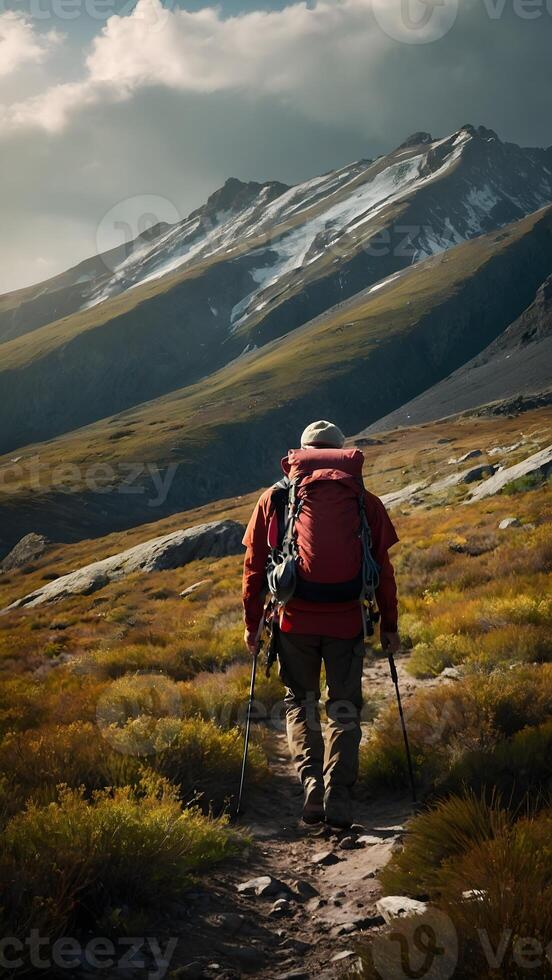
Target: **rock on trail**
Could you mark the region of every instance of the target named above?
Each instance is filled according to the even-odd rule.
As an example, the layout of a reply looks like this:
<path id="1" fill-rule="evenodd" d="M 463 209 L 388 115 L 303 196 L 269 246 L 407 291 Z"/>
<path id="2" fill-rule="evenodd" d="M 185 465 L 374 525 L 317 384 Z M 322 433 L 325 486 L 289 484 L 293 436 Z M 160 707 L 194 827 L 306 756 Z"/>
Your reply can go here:
<path id="1" fill-rule="evenodd" d="M 243 549 L 241 542 L 245 530 L 242 524 L 231 520 L 220 520 L 177 531 L 142 543 L 110 557 L 90 564 L 57 579 L 11 604 L 8 609 L 37 606 L 46 603 L 56 602 L 73 595 L 83 594 L 88 595 L 102 588 L 110 582 L 119 580 L 135 572 L 147 573 L 176 568 L 202 558 L 218 558 L 240 553 Z"/>

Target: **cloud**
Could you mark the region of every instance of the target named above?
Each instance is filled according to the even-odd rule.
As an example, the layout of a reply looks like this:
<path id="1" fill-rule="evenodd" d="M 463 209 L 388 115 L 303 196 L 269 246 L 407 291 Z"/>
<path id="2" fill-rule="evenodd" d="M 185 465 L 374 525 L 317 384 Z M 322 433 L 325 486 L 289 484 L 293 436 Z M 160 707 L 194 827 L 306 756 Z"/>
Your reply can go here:
<path id="1" fill-rule="evenodd" d="M 395 0 L 320 0 L 312 7 L 301 1 L 276 11 L 257 11 L 225 18 L 218 8 L 208 7 L 195 12 L 166 8 L 160 0 L 139 0 L 129 16 L 111 16 L 99 36 L 95 38 L 85 62 L 85 73 L 79 81 L 54 85 L 41 94 L 2 108 L 0 117 L 5 130 L 36 126 L 52 132 L 60 131 L 84 106 L 126 100 L 143 88 L 160 86 L 180 92 L 206 94 L 234 90 L 297 100 L 298 107 L 316 114 L 320 101 L 321 67 L 339 74 L 345 64 L 349 77 L 356 71 L 360 79 L 365 72 L 368 59 L 373 65 L 393 43 L 373 15 L 374 1 L 381 6 Z"/>
<path id="2" fill-rule="evenodd" d="M 38 64 L 44 61 L 51 51 L 62 40 L 62 36 L 57 30 L 52 30 L 44 34 L 38 34 L 32 23 L 23 13 L 14 11 L 4 11 L 0 16 L 0 76 L 8 76 L 15 72 L 23 66 L 32 63 Z"/>

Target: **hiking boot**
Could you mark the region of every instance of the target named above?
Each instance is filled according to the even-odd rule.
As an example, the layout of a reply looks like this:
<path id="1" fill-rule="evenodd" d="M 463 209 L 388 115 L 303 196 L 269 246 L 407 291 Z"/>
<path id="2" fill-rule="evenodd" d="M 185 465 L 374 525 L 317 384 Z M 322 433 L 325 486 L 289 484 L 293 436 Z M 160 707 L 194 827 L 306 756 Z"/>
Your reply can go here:
<path id="1" fill-rule="evenodd" d="M 302 820 L 308 824 L 322 823 L 325 820 L 323 784 L 319 783 L 313 778 L 308 778 L 304 784 L 304 800 L 302 814 Z"/>
<path id="2" fill-rule="evenodd" d="M 343 829 L 350 828 L 353 819 L 351 798 L 348 788 L 343 786 L 334 787 L 330 786 L 326 791 L 324 799 L 325 822 L 334 827 Z"/>

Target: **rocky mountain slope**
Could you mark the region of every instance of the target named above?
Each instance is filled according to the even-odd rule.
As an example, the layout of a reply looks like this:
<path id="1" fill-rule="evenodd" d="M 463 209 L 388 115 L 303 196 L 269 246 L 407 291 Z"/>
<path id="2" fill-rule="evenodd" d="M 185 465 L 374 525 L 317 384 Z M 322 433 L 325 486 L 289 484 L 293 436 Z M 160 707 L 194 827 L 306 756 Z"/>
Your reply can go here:
<path id="1" fill-rule="evenodd" d="M 523 313 L 483 351 L 445 379 L 370 426 L 359 435 L 428 421 L 521 394 L 539 393 L 552 388 L 552 277 L 548 277 L 539 288 L 533 301 Z"/>
<path id="2" fill-rule="evenodd" d="M 89 260 L 55 280 L 0 298 L 1 382 L 4 395 L 0 412 L 1 449 L 8 451 L 32 441 L 47 439 L 194 383 L 244 353 L 290 332 L 358 293 L 424 258 L 506 224 L 541 207 L 552 198 L 552 150 L 525 149 L 500 141 L 492 130 L 467 126 L 441 140 L 419 132 L 385 157 L 357 163 L 290 188 L 276 182 L 246 184 L 233 179 L 184 221 L 170 227 L 159 226 L 127 247 Z"/>
<path id="3" fill-rule="evenodd" d="M 275 461 L 296 439 L 309 418 L 335 416 L 348 433 L 358 431 L 366 421 L 377 420 L 464 363 L 501 334 L 514 315 L 521 314 L 552 267 L 552 207 L 420 263 L 359 294 L 293 332 L 247 354 L 195 384 L 52 441 L 0 458 L 0 475 L 5 489 L 0 514 L 13 544 L 25 531 L 39 530 L 57 539 L 68 534 L 74 538 L 139 523 L 187 507 L 252 489 L 275 478 Z"/>

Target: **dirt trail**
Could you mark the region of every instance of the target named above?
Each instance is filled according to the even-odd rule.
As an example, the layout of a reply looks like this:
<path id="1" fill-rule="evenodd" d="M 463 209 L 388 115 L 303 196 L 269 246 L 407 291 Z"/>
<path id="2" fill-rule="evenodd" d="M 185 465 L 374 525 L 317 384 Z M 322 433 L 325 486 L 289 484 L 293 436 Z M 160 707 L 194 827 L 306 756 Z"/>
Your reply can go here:
<path id="1" fill-rule="evenodd" d="M 280 733 L 274 735 L 269 745 L 270 776 L 262 786 L 249 790 L 241 825 L 253 841 L 244 856 L 204 878 L 198 890 L 189 896 L 194 907 L 180 933 L 178 960 L 185 968 L 177 973 L 182 977 L 201 977 L 231 980 L 247 975 L 263 980 L 314 978 L 328 980 L 339 977 L 347 965 L 353 965 L 358 940 L 379 923 L 375 904 L 381 893 L 377 875 L 400 841 L 405 822 L 413 812 L 410 797 L 356 801 L 354 830 L 335 832 L 324 826 L 308 827 L 300 821 L 302 791 L 288 756 L 285 736 Z M 365 669 L 366 693 L 373 687 L 386 698 L 394 696 L 386 660 L 369 660 Z M 289 888 L 281 890 L 281 913 L 274 908 L 280 896 L 276 887 L 270 896 L 238 892 L 239 884 L 261 876 L 272 876 Z M 398 665 L 406 702 L 417 684 L 404 675 L 400 661 Z M 315 863 L 315 855 L 329 851 L 333 854 L 328 865 Z"/>

